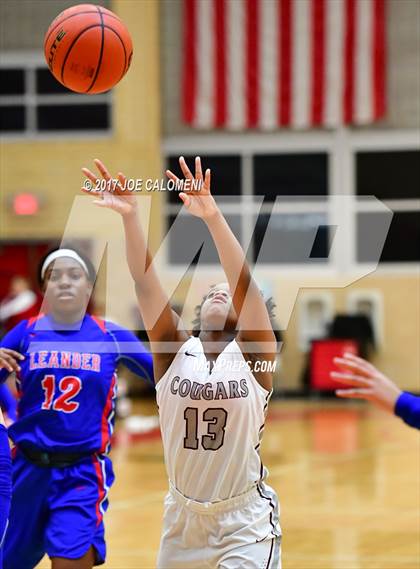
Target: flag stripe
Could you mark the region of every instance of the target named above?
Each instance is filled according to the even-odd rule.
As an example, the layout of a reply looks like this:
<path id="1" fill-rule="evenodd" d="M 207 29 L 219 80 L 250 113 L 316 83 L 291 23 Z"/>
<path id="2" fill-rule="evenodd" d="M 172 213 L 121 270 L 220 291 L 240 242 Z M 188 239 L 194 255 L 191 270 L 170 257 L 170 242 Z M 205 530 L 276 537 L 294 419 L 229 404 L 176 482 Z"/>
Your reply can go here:
<path id="1" fill-rule="evenodd" d="M 227 9 L 227 28 L 228 32 L 226 37 L 228 70 L 227 73 L 228 98 L 228 103 L 227 126 L 233 130 L 245 127 L 245 98 L 244 94 L 245 76 L 245 62 L 244 53 L 245 41 L 244 26 L 245 22 L 244 11 L 244 4 L 235 0 L 228 0 Z"/>
<path id="2" fill-rule="evenodd" d="M 373 31 L 373 52 L 372 56 L 373 60 L 373 119 L 379 119 L 385 115 L 386 99 L 386 83 L 385 62 L 386 52 L 385 29 L 385 0 L 373 0 L 374 4 Z"/>
<path id="3" fill-rule="evenodd" d="M 279 38 L 280 58 L 279 89 L 278 87 L 279 97 L 280 125 L 285 126 L 289 125 L 291 121 L 291 68 L 292 46 L 291 27 L 292 29 L 292 7 L 291 0 L 280 0 L 279 21 L 280 34 Z"/>
<path id="4" fill-rule="evenodd" d="M 261 40 L 259 43 L 259 51 L 260 67 L 261 71 L 259 85 L 260 91 L 259 95 L 260 105 L 260 123 L 262 128 L 267 129 L 274 129 L 277 125 L 277 112 L 276 114 L 278 80 L 277 82 L 278 56 L 278 52 L 277 48 L 278 44 L 278 17 L 277 13 L 278 7 L 278 2 L 264 2 L 261 4 L 260 25 L 259 36 Z"/>
<path id="5" fill-rule="evenodd" d="M 196 25 L 196 4 L 195 0 L 185 0 L 183 17 L 184 21 L 184 39 L 183 46 L 184 54 L 183 77 L 183 105 L 182 112 L 184 120 L 187 124 L 192 124 L 194 120 L 196 99 L 196 68 L 197 64 L 196 57 L 196 39 L 195 35 Z"/>
<path id="6" fill-rule="evenodd" d="M 312 25 L 310 15 L 311 3 L 306 1 L 299 1 L 294 3 L 293 34 L 293 61 L 292 84 L 292 121 L 294 126 L 298 128 L 304 128 L 309 125 L 310 99 L 310 68 L 311 64 L 310 51 L 311 44 L 310 37 Z"/>
<path id="7" fill-rule="evenodd" d="M 247 52 L 246 71 L 247 81 L 246 85 L 247 93 L 247 126 L 250 128 L 256 127 L 258 122 L 258 107 L 259 103 L 258 96 L 258 80 L 259 72 L 258 49 L 258 31 L 259 23 L 258 0 L 246 0 L 246 19 L 247 41 Z"/>
<path id="8" fill-rule="evenodd" d="M 214 9 L 214 3 L 207 0 L 197 0 L 198 6 L 198 40 L 197 38 L 199 64 L 197 70 L 198 81 L 197 88 L 197 98 L 198 102 L 196 114 L 196 126 L 203 128 L 208 128 L 213 126 L 214 109 L 214 51 L 213 47 L 214 39 L 213 27 Z"/>
<path id="9" fill-rule="evenodd" d="M 312 69 L 312 125 L 317 126 L 322 124 L 324 107 L 324 96 L 325 50 L 325 42 L 324 38 L 325 24 L 325 0 L 313 0 L 312 5 L 312 52 L 313 54 Z"/>
<path id="10" fill-rule="evenodd" d="M 215 117 L 214 122 L 217 127 L 224 126 L 226 119 L 226 58 L 225 35 L 225 0 L 215 0 Z"/>
<path id="11" fill-rule="evenodd" d="M 357 0 L 355 5 L 356 15 L 356 30 L 357 28 L 355 51 L 356 62 L 355 69 L 355 100 L 354 117 L 357 123 L 362 124 L 368 123 L 372 114 L 372 64 L 371 53 L 372 37 L 371 33 L 372 27 L 372 17 L 373 5 L 370 0 Z"/>
<path id="12" fill-rule="evenodd" d="M 183 121 L 196 128 L 224 128 L 232 130 L 255 129 L 338 127 L 342 124 L 368 124 L 383 117 L 386 111 L 386 0 L 183 0 L 183 56 L 181 110 Z"/>
<path id="13" fill-rule="evenodd" d="M 326 40 L 327 44 L 326 49 L 327 54 L 326 61 L 326 88 L 325 86 L 326 107 L 324 116 L 326 125 L 332 127 L 342 123 L 343 97 L 343 48 L 344 44 L 343 23 L 343 15 L 342 4 L 336 0 L 328 0 L 327 9 L 327 23 Z"/>
<path id="14" fill-rule="evenodd" d="M 351 123 L 353 118 L 354 100 L 354 55 L 355 33 L 355 0 L 345 0 L 345 39 L 344 62 L 345 73 L 344 76 L 344 108 L 343 112 L 344 123 L 347 124 Z"/>

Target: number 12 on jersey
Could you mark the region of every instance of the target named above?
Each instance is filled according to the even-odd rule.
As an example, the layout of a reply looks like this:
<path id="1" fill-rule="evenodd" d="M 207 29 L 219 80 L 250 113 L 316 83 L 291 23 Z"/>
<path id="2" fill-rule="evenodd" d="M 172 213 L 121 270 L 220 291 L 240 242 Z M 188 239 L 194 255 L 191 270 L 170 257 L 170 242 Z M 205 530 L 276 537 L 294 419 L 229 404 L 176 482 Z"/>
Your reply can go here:
<path id="1" fill-rule="evenodd" d="M 203 421 L 208 422 L 207 433 L 201 437 L 201 444 L 204 450 L 217 450 L 223 445 L 225 432 L 225 428 L 228 414 L 226 410 L 222 408 L 208 408 L 203 413 Z M 186 421 L 186 435 L 184 439 L 184 448 L 197 450 L 199 445 L 199 440 L 197 435 L 198 423 L 198 408 L 187 407 L 184 412 L 184 418 Z"/>
<path id="2" fill-rule="evenodd" d="M 80 378 L 73 376 L 65 376 L 59 381 L 58 388 L 59 395 L 55 401 L 54 400 L 56 393 L 56 379 L 54 375 L 46 375 L 41 383 L 43 389 L 45 393 L 45 398 L 41 408 L 44 410 L 52 410 L 61 411 L 67 413 L 72 413 L 78 409 L 79 403 L 71 400 L 82 390 L 82 384 Z"/>

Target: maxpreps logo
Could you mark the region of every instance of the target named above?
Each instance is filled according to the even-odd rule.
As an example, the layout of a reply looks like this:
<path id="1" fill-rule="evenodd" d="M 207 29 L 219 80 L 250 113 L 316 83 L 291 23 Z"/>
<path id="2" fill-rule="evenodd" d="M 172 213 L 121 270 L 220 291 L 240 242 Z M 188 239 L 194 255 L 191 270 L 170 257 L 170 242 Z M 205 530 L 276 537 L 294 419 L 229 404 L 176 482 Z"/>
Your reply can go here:
<path id="1" fill-rule="evenodd" d="M 48 64 L 51 71 L 52 71 L 53 62 L 56 52 L 57 49 L 60 42 L 66 34 L 67 33 L 63 30 L 65 29 L 60 29 L 55 38 L 50 48 L 49 55 Z"/>

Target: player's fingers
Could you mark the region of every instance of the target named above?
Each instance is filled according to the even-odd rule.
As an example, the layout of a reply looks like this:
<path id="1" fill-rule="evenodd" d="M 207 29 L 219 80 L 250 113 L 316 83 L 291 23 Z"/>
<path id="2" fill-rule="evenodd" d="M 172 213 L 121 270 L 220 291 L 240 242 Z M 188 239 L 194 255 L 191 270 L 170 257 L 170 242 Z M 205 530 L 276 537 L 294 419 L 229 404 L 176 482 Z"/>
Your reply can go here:
<path id="1" fill-rule="evenodd" d="M 92 172 L 87 168 L 83 167 L 82 170 L 82 171 L 89 180 L 94 184 L 96 184 L 97 183 L 99 179 L 96 174 L 95 174 Z"/>
<path id="2" fill-rule="evenodd" d="M 344 390 L 340 389 L 335 391 L 335 394 L 340 397 L 345 398 L 371 399 L 372 395 L 371 390 L 369 389 L 346 389 Z"/>
<path id="3" fill-rule="evenodd" d="M 201 164 L 201 160 L 199 156 L 196 156 L 195 159 L 195 179 L 198 180 L 202 180 L 203 178 L 202 168 Z"/>
<path id="4" fill-rule="evenodd" d="M 175 182 L 179 181 L 179 179 L 171 170 L 167 169 L 165 172 L 167 177 Z"/>
<path id="5" fill-rule="evenodd" d="M 84 193 L 91 195 L 101 195 L 103 192 L 100 190 L 89 188 L 87 184 L 85 184 L 85 185 L 81 187 L 81 191 Z"/>
<path id="6" fill-rule="evenodd" d="M 11 355 L 4 351 L 2 351 L 1 356 L 2 359 L 6 362 L 11 365 L 17 365 L 15 358 L 11 356 Z"/>
<path id="7" fill-rule="evenodd" d="M 376 371 L 376 369 L 371 363 L 366 360 L 362 358 L 357 356 L 354 354 L 350 352 L 344 352 L 344 357 L 352 361 L 359 363 L 359 365 L 363 366 L 367 369 L 374 371 Z"/>
<path id="8" fill-rule="evenodd" d="M 98 159 L 94 159 L 94 162 L 99 171 L 105 180 L 112 180 L 111 175 L 103 163 Z"/>
<path id="9" fill-rule="evenodd" d="M 16 361 L 10 356 L 6 354 L 2 354 L 2 356 L 0 359 L 0 365 L 1 365 L 11 372 L 14 371 L 20 371 L 20 367 Z"/>
<path id="10" fill-rule="evenodd" d="M 334 372 L 330 372 L 330 376 L 332 380 L 341 382 L 349 385 L 360 386 L 372 387 L 373 383 L 372 381 L 364 377 L 351 374 L 342 373 L 332 371 Z"/>
<path id="11" fill-rule="evenodd" d="M 127 187 L 127 178 L 122 172 L 118 172 L 115 187 L 113 193 L 116 195 L 122 196 L 125 195 L 125 191 Z"/>
<path id="12" fill-rule="evenodd" d="M 362 365 L 357 362 L 344 358 L 339 357 L 335 357 L 333 361 L 338 366 L 347 370 L 355 371 L 362 375 L 366 377 L 371 377 L 373 373 L 369 369 Z"/>
<path id="13" fill-rule="evenodd" d="M 17 359 L 24 360 L 25 358 L 25 356 L 16 351 L 9 348 L 2 348 L 2 352 L 3 354 L 5 353 Z"/>
<path id="14" fill-rule="evenodd" d="M 180 199 L 182 200 L 184 205 L 188 208 L 190 206 L 191 202 L 191 197 L 184 192 L 180 192 L 179 195 Z"/>
<path id="15" fill-rule="evenodd" d="M 123 188 L 125 188 L 127 183 L 127 177 L 122 172 L 118 172 L 117 177 L 119 182 Z"/>
<path id="16" fill-rule="evenodd" d="M 205 190 L 208 192 L 210 191 L 211 177 L 211 170 L 208 168 L 205 173 L 204 186 Z"/>
<path id="17" fill-rule="evenodd" d="M 187 179 L 193 180 L 193 176 L 189 168 L 186 163 L 185 159 L 182 155 L 179 159 L 179 163 L 182 171 L 184 175 Z"/>
<path id="18" fill-rule="evenodd" d="M 3 358 L 0 357 L 0 369 L 5 369 L 10 372 L 14 371 L 13 370 L 13 369 L 9 363 Z"/>

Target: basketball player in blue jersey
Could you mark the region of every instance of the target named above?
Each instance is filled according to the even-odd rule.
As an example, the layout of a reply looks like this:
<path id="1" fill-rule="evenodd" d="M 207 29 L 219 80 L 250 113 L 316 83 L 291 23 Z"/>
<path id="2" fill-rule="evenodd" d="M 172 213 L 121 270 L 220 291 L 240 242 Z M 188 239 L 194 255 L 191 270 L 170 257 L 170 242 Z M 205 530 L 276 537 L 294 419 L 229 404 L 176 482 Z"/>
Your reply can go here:
<path id="1" fill-rule="evenodd" d="M 59 249 L 50 253 L 41 264 L 40 275 L 47 312 L 35 318 L 22 321 L 3 338 L 0 345 L 0 379 L 5 380 L 12 371 L 16 373 L 19 392 L 18 419 L 9 429 L 9 435 L 15 445 L 13 463 L 13 494 L 8 528 L 4 546 L 4 569 L 33 569 L 46 553 L 51 559 L 53 569 L 86 569 L 104 563 L 106 550 L 105 546 L 103 517 L 108 505 L 108 492 L 115 478 L 108 455 L 113 430 L 116 387 L 116 368 L 120 361 L 141 377 L 152 380 L 152 357 L 132 332 L 111 323 L 97 319 L 86 312 L 95 276 L 93 268 L 89 261 L 73 249 Z"/>
<path id="2" fill-rule="evenodd" d="M 11 468 L 11 460 L 9 444 L 7 433 L 7 429 L 3 417 L 1 409 L 0 411 L 0 569 L 2 566 L 2 557 L 4 537 L 7 526 L 11 497 L 11 481 L 12 477 Z"/>
<path id="3" fill-rule="evenodd" d="M 280 565 L 280 532 L 277 496 L 265 482 L 267 473 L 259 454 L 268 402 L 272 392 L 272 374 L 263 364 L 275 361 L 276 341 L 265 302 L 251 274 L 245 255 L 210 192 L 210 171 L 202 172 L 200 157 L 195 160 L 195 177 L 181 156 L 180 165 L 190 189 L 179 194 L 187 211 L 204 222 L 215 245 L 228 282 L 213 286 L 200 307 L 198 337 L 189 336 L 179 316 L 171 309 L 167 295 L 156 274 L 138 218 L 136 197 L 123 194 L 126 178 L 119 173 L 120 186 L 116 192 L 94 192 L 96 205 L 117 211 L 123 217 L 128 264 L 135 283 L 139 306 L 154 356 L 154 370 L 165 459 L 170 489 L 165 501 L 163 529 L 157 564 L 159 569 L 278 569 Z M 96 159 L 96 165 L 103 178 L 111 183 L 111 176 L 102 163 Z M 97 176 L 88 169 L 82 170 L 96 187 Z M 178 184 L 180 180 L 168 170 L 167 176 Z M 199 188 L 191 190 L 194 180 Z"/>

